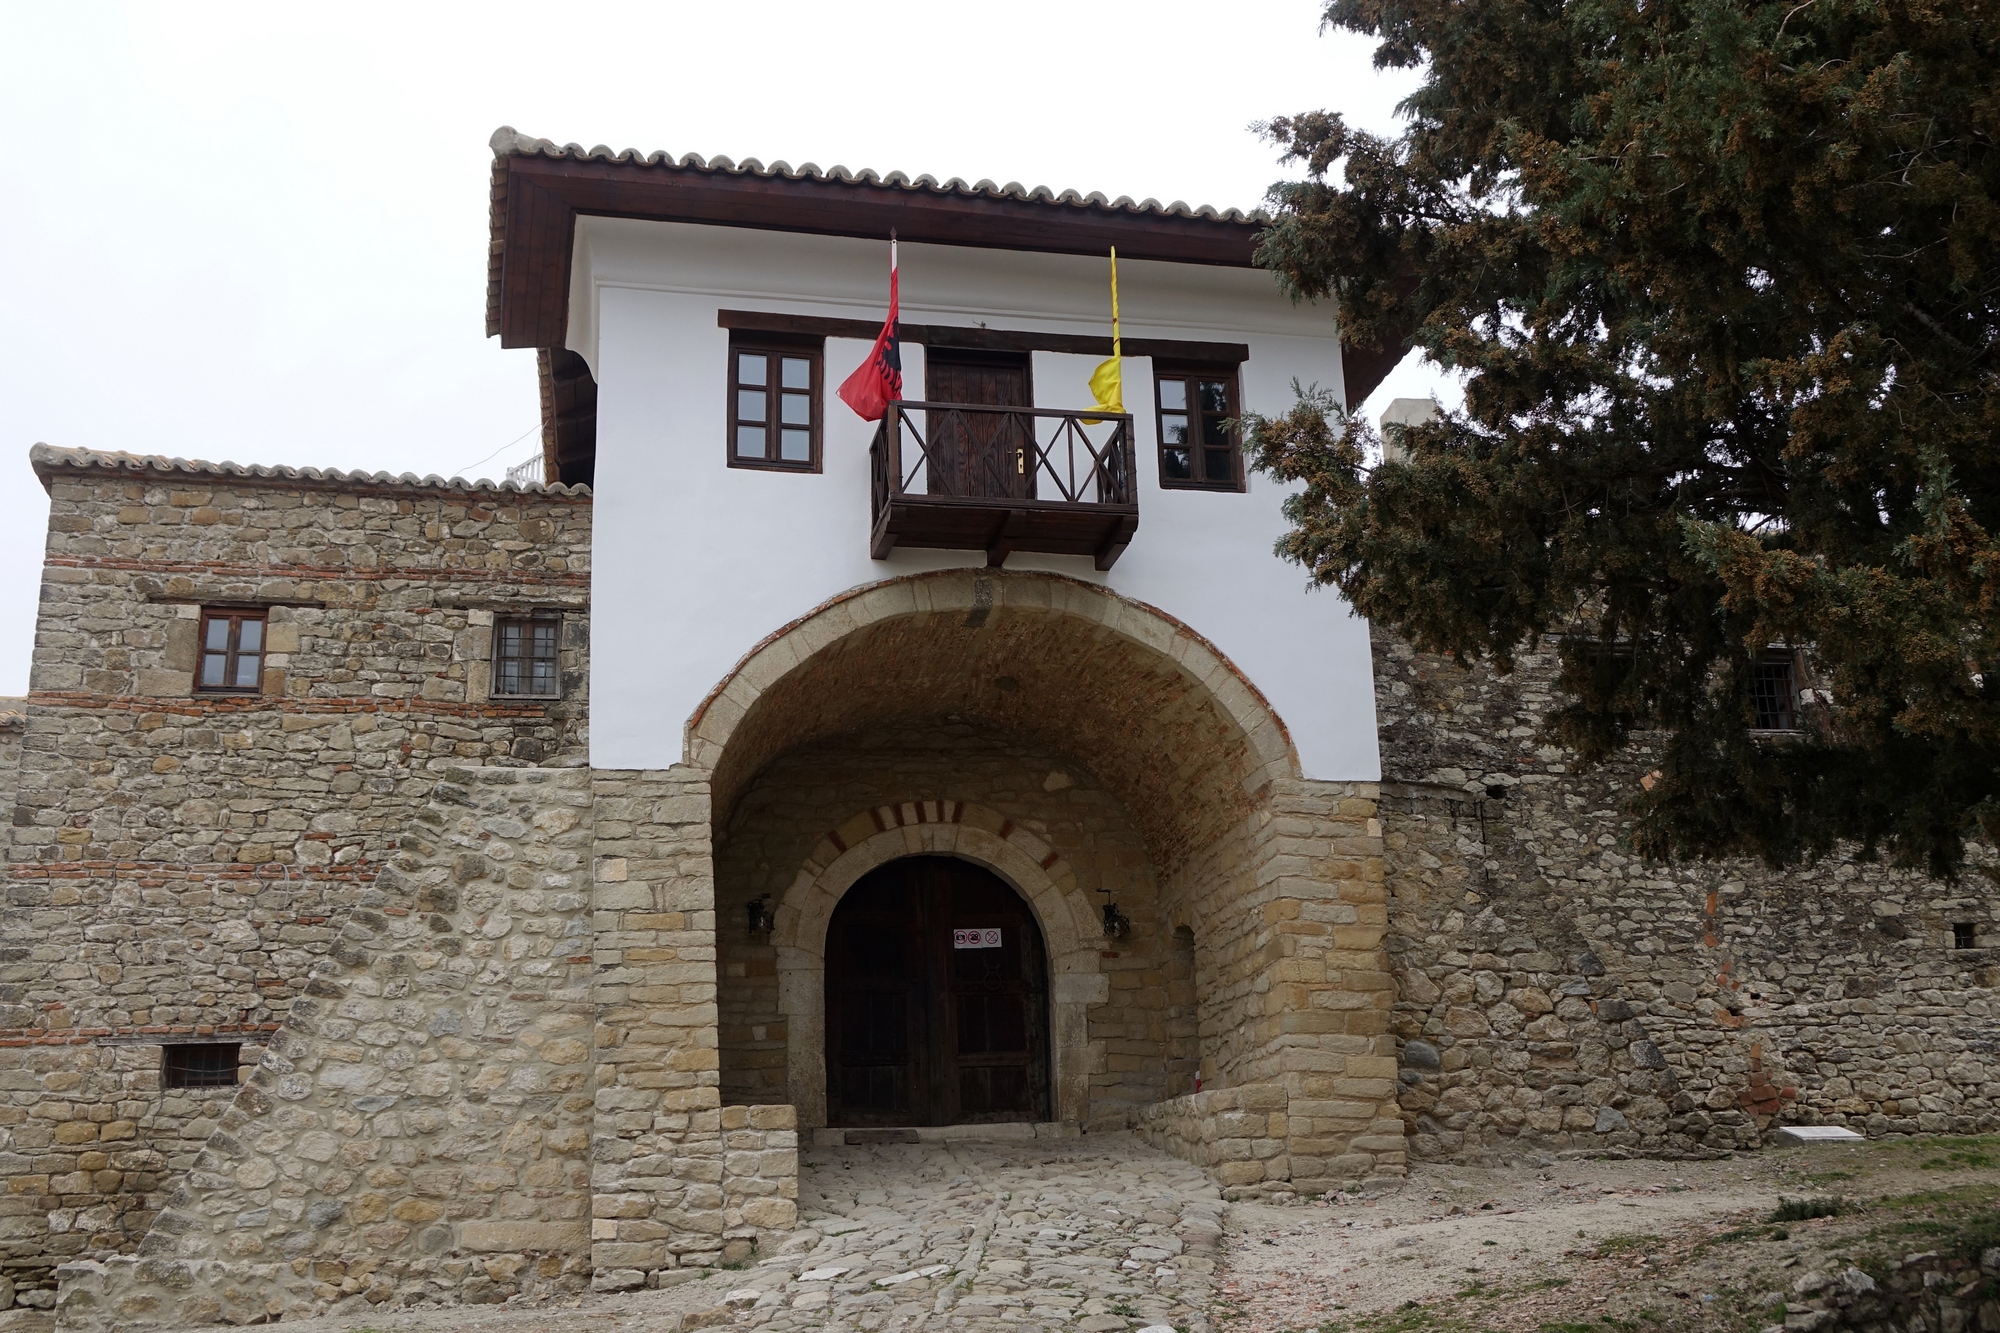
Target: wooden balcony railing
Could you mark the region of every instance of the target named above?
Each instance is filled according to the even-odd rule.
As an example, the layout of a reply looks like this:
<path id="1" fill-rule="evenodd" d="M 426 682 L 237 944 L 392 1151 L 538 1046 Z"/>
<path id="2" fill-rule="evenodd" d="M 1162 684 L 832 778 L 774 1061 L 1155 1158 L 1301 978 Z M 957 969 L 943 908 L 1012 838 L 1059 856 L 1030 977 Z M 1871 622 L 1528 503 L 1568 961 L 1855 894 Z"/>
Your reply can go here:
<path id="1" fill-rule="evenodd" d="M 888 406 L 872 445 L 872 556 L 882 560 L 897 546 L 986 551 L 988 565 L 998 567 L 1015 551 L 1091 556 L 1100 571 L 1112 567 L 1137 528 L 1136 456 L 1130 415 L 970 404 L 899 401 Z"/>

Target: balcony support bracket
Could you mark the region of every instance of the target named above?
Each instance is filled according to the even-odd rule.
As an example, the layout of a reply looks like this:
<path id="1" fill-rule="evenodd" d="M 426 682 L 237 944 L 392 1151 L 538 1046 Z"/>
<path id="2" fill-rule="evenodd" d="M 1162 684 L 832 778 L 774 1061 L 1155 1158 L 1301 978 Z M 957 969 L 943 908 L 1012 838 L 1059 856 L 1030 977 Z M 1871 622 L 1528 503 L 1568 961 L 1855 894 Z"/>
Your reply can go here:
<path id="1" fill-rule="evenodd" d="M 1008 557 L 1013 551 L 1027 523 L 1027 511 L 1020 509 L 1013 509 L 1008 511 L 1003 521 L 988 542 L 986 550 L 988 568 L 1003 568 Z"/>

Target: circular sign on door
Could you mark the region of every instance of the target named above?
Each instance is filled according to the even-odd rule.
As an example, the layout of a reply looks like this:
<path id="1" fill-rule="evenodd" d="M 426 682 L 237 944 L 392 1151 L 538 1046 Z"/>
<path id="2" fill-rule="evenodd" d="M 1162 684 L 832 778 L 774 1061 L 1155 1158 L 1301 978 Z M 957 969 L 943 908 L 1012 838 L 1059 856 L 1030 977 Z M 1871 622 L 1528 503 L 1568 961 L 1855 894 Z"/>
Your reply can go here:
<path id="1" fill-rule="evenodd" d="M 1002 928 L 972 928 L 970 929 L 953 929 L 953 949 L 1002 948 Z"/>

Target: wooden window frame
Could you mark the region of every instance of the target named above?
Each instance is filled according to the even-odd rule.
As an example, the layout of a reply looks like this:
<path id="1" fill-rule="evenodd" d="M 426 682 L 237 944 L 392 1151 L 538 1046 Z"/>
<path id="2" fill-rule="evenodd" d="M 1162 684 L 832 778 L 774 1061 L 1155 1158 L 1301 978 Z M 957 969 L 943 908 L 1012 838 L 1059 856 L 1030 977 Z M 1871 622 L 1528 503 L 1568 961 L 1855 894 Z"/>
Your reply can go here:
<path id="1" fill-rule="evenodd" d="M 814 336 L 731 332 L 725 381 L 727 401 L 726 459 L 729 467 L 816 474 L 822 472 L 822 441 L 825 411 L 823 384 L 824 370 L 824 339 Z M 810 458 L 804 461 L 779 458 L 781 424 L 779 406 L 784 393 L 774 368 L 767 363 L 766 385 L 765 454 L 762 458 L 746 457 L 737 452 L 739 391 L 758 387 L 739 384 L 740 354 L 761 354 L 767 357 L 802 357 L 810 362 Z"/>
<path id="2" fill-rule="evenodd" d="M 241 1042 L 203 1042 L 199 1043 L 172 1043 L 162 1046 L 161 1083 L 165 1089 L 235 1089 L 240 1083 Z M 188 1056 L 195 1051 L 227 1051 L 227 1057 L 220 1061 L 189 1061 Z"/>
<path id="3" fill-rule="evenodd" d="M 525 610 L 495 613 L 492 632 L 489 698 L 497 700 L 559 700 L 562 696 L 562 680 L 561 659 L 564 618 L 560 611 Z M 510 692 L 502 689 L 504 657 L 502 651 L 503 629 L 511 621 L 530 626 L 538 622 L 552 624 L 554 631 L 553 678 L 555 687 L 549 692 Z M 518 659 L 531 667 L 535 659 L 530 652 Z M 524 677 L 533 676 L 530 669 Z"/>
<path id="4" fill-rule="evenodd" d="M 1195 363 L 1156 360 L 1153 367 L 1154 398 L 1153 405 L 1156 427 L 1156 463 L 1161 488 L 1240 494 L 1247 490 L 1240 428 L 1229 430 L 1230 477 L 1213 480 L 1206 475 L 1206 446 L 1201 442 L 1200 413 L 1195 406 L 1194 381 L 1203 379 L 1225 383 L 1227 398 L 1227 421 L 1237 421 L 1241 416 L 1240 365 L 1229 363 Z M 1190 445 L 1190 478 L 1170 477 L 1166 465 L 1166 454 L 1171 445 L 1165 438 L 1165 409 L 1162 404 L 1161 387 L 1164 382 L 1177 380 L 1189 386 L 1186 414 L 1195 422 Z"/>
<path id="5" fill-rule="evenodd" d="M 194 692 L 205 694 L 258 694 L 262 692 L 265 666 L 269 653 L 268 608 L 220 607 L 203 607 L 199 619 L 194 684 Z M 256 681 L 252 684 L 235 683 L 241 658 L 246 655 L 240 646 L 242 624 L 252 621 L 259 625 L 258 646 L 253 654 L 257 660 Z M 209 646 L 210 626 L 215 623 L 229 624 L 223 650 L 225 684 L 206 684 L 207 662 L 214 651 Z"/>

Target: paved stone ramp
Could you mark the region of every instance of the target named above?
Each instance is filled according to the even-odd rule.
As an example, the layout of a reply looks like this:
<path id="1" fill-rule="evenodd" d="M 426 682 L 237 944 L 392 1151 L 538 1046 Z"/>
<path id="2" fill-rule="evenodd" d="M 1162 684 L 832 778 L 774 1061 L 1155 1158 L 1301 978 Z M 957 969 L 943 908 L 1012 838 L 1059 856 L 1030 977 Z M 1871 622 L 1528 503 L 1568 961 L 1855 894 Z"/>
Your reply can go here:
<path id="1" fill-rule="evenodd" d="M 1096 1333 L 1163 1325 L 1203 1331 L 1225 1206 L 1216 1187 L 1196 1168 L 1116 1132 L 1069 1140 L 979 1143 L 963 1142 L 816 1149 L 801 1153 L 800 1230 L 776 1256 L 742 1273 L 731 1295 L 744 1308 L 735 1324 L 784 1333 L 794 1330 L 1079 1330 Z"/>

